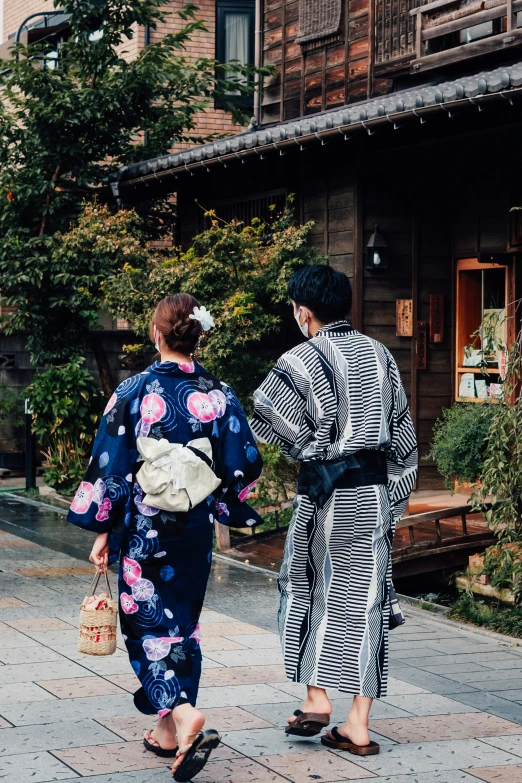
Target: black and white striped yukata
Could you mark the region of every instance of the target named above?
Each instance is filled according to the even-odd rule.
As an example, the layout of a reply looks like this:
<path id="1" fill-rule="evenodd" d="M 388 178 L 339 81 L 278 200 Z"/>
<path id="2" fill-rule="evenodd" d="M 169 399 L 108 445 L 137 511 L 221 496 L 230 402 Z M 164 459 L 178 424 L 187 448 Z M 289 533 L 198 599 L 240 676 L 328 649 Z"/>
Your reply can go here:
<path id="1" fill-rule="evenodd" d="M 251 427 L 259 442 L 279 445 L 284 455 L 291 460 L 335 460 L 363 449 L 383 449 L 386 454 L 388 484 L 336 490 L 320 510 L 304 495 L 297 496 L 286 542 L 284 560 L 279 578 L 280 601 L 279 624 L 287 676 L 293 681 L 370 697 L 386 696 L 388 665 L 388 624 L 389 614 L 388 585 L 391 580 L 391 548 L 395 526 L 404 511 L 417 474 L 417 445 L 413 425 L 396 363 L 386 347 L 356 331 L 347 321 L 342 321 L 322 327 L 313 338 L 285 353 L 254 395 L 255 406 Z"/>

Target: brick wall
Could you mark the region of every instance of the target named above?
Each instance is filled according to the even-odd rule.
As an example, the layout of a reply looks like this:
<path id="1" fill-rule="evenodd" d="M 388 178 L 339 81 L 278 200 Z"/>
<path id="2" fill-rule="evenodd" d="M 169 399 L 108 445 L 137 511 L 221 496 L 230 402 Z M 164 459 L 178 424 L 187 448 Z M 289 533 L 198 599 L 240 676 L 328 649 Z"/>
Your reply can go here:
<path id="1" fill-rule="evenodd" d="M 186 54 L 193 59 L 201 57 L 215 58 L 215 49 L 216 5 L 215 0 L 196 0 L 199 8 L 198 17 L 204 20 L 207 30 L 196 32 L 186 50 Z M 233 124 L 229 114 L 224 111 L 210 107 L 203 113 L 197 125 L 196 133 L 205 136 L 216 133 L 221 135 L 236 133 L 242 129 L 238 126 Z M 164 24 L 158 25 L 157 29 L 151 31 L 151 43 L 159 40 L 166 34 L 181 30 L 182 22 L 174 12 L 167 19 Z M 174 11 L 182 7 L 183 3 L 179 0 L 175 0 L 165 6 L 165 9 Z"/>
<path id="2" fill-rule="evenodd" d="M 203 57 L 213 58 L 215 54 L 215 25 L 216 21 L 215 0 L 198 0 L 199 15 L 205 22 L 208 31 L 197 31 L 185 52 L 192 59 Z M 53 0 L 3 0 L 3 22 L 4 40 L 16 32 L 21 22 L 32 13 L 53 9 Z M 242 128 L 233 124 L 229 114 L 210 105 L 198 122 L 196 133 L 201 135 L 238 133 Z M 151 43 L 156 42 L 165 35 L 181 30 L 182 20 L 174 13 L 169 15 L 165 22 L 151 32 Z M 144 28 L 136 29 L 134 38 L 122 45 L 125 59 L 130 61 L 143 49 L 145 42 Z M 181 9 L 184 0 L 173 0 L 165 6 L 165 11 Z M 2 5 L 0 0 L 0 13 Z"/>
<path id="3" fill-rule="evenodd" d="M 55 10 L 52 0 L 3 0 L 3 41 L 7 40 L 9 36 L 16 33 L 20 25 L 30 14 L 39 12 Z"/>

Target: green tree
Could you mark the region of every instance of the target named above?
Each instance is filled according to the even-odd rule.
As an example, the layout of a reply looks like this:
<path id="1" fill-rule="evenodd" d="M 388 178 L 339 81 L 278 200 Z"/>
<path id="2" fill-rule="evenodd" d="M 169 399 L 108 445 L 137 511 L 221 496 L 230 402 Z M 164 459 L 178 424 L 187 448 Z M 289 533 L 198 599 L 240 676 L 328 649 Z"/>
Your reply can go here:
<path id="1" fill-rule="evenodd" d="M 164 255 L 135 256 L 138 263 L 129 260 L 120 271 L 107 279 L 104 289 L 106 307 L 112 315 L 128 319 L 137 335 L 147 340 L 151 316 L 158 301 L 165 296 L 179 292 L 189 292 L 211 311 L 217 327 L 209 331 L 200 349 L 198 356 L 207 369 L 232 384 L 245 402 L 280 354 L 283 320 L 289 316 L 287 282 L 296 269 L 308 264 L 323 263 L 327 260 L 307 244 L 313 222 L 298 227 L 294 222 L 291 209 L 287 206 L 283 212 L 266 222 L 256 218 L 248 226 L 238 221 L 224 222 L 213 212 L 206 212 L 210 227 L 194 239 L 193 244 L 188 250 Z"/>
<path id="2" fill-rule="evenodd" d="M 192 62 L 184 52 L 194 33 L 205 28 L 203 21 L 197 18 L 197 7 L 189 3 L 176 13 L 183 23 L 182 29 L 145 48 L 131 63 L 125 59 L 125 42 L 132 38 L 138 25 L 156 26 L 166 18 L 162 0 L 54 0 L 70 17 L 70 34 L 60 47 L 58 62 L 50 56 L 56 44 L 48 43 L 13 46 L 11 59 L 0 63 L 0 290 L 6 304 L 17 308 L 0 321 L 5 334 L 25 330 L 34 364 L 60 364 L 83 353 L 88 338 L 97 356 L 104 392 L 111 393 L 112 381 L 102 346 L 91 333 L 98 312 L 97 287 L 106 270 L 99 271 L 91 258 L 85 268 L 78 261 L 68 274 L 64 268 L 64 252 L 54 234 L 67 231 L 80 213 L 82 200 L 109 197 L 109 179 L 122 165 L 168 152 L 174 145 L 192 138 L 199 112 L 217 95 L 226 100 L 226 92 L 251 92 L 255 69 L 234 63 L 225 66 L 205 57 Z M 236 122 L 245 120 L 237 106 L 230 107 Z M 79 286 L 89 293 L 75 295 Z M 154 216 L 149 218 L 149 228 L 154 227 Z"/>

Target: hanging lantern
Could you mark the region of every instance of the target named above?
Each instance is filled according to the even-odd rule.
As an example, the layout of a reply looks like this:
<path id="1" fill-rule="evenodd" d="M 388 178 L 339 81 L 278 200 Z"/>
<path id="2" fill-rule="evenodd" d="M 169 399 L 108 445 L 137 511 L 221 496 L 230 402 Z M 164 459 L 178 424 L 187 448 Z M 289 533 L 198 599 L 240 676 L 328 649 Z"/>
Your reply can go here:
<path id="1" fill-rule="evenodd" d="M 389 248 L 384 238 L 378 231 L 378 227 L 377 222 L 374 222 L 374 230 L 367 245 L 366 266 L 368 271 L 386 270 L 388 266 Z"/>

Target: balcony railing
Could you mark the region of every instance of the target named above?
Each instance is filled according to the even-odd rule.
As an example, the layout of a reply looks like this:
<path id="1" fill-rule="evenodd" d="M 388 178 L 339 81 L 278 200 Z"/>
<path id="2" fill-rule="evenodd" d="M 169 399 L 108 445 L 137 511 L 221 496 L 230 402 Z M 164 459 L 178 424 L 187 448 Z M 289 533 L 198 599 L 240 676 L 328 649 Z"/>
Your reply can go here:
<path id="1" fill-rule="evenodd" d="M 522 29 L 516 29 L 519 23 L 519 14 L 522 10 L 522 0 L 465 0 L 435 0 L 410 11 L 411 18 L 416 20 L 415 45 L 415 58 L 410 64 L 412 72 L 426 71 L 493 52 L 520 46 L 522 42 Z"/>
<path id="2" fill-rule="evenodd" d="M 375 0 L 375 73 L 384 73 L 409 70 L 414 73 L 431 70 L 490 53 L 522 46 L 522 8 L 522 0 L 436 0 L 429 2 L 422 0 Z"/>

